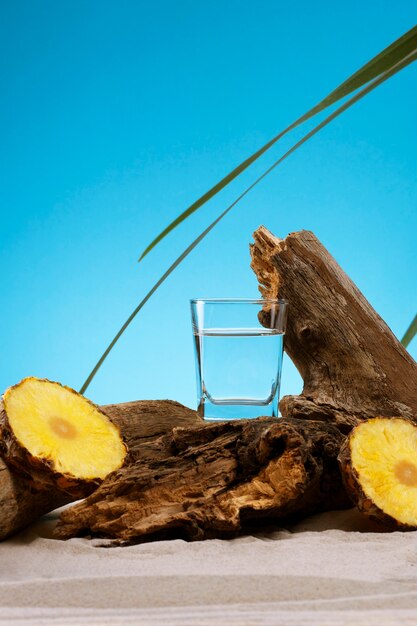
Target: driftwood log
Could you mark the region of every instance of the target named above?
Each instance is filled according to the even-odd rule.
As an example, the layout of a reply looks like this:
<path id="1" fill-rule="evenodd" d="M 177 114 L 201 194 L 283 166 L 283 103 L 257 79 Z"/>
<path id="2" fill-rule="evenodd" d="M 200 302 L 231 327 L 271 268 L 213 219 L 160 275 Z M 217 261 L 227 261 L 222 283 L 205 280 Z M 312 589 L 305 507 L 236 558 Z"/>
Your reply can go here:
<path id="1" fill-rule="evenodd" d="M 134 450 L 135 462 L 111 474 L 94 493 L 85 500 L 62 512 L 55 536 L 62 539 L 86 534 L 111 538 L 117 543 L 172 538 L 195 540 L 217 537 L 227 538 L 265 522 L 293 519 L 314 512 L 351 506 L 343 488 L 337 464 L 337 455 L 344 437 L 335 426 L 319 422 L 259 418 L 255 420 L 237 420 L 226 423 L 212 424 L 192 430 L 178 428 L 151 444 L 140 445 Z"/>
<path id="2" fill-rule="evenodd" d="M 139 446 L 132 464 L 109 476 L 97 491 L 84 501 L 63 512 L 55 535 L 62 538 L 86 534 L 108 537 L 121 541 L 141 541 L 163 537 L 183 537 L 189 539 L 233 536 L 253 524 L 269 520 L 280 521 L 326 509 L 349 506 L 334 459 L 345 434 L 359 421 L 378 415 L 417 418 L 417 365 L 353 283 L 312 233 L 303 231 L 279 240 L 262 227 L 255 232 L 255 243 L 251 246 L 252 266 L 258 277 L 262 296 L 269 298 L 283 297 L 289 301 L 290 309 L 286 339 L 286 350 L 304 378 L 302 395 L 284 397 L 280 404 L 283 419 L 245 420 L 206 426 L 190 432 L 179 429 L 152 444 L 147 452 Z M 268 314 L 266 310 L 259 313 L 266 323 Z"/>
<path id="3" fill-rule="evenodd" d="M 167 400 L 159 401 L 140 401 L 109 405 L 101 407 L 114 422 L 118 425 L 127 444 L 133 449 L 141 442 L 148 442 L 171 430 L 175 426 L 191 427 L 201 425 L 202 420 L 196 412 L 176 402 Z M 35 489 L 31 481 L 7 466 L 5 462 L 0 457 L 0 540 L 4 539 L 27 526 L 40 516 L 74 500 L 69 495 L 57 490 L 40 491 Z"/>
<path id="4" fill-rule="evenodd" d="M 290 234 L 284 239 L 277 238 L 261 226 L 254 234 L 255 243 L 251 246 L 252 266 L 258 279 L 262 296 L 268 298 L 280 297 L 289 300 L 289 316 L 285 341 L 285 349 L 302 376 L 304 385 L 301 395 L 284 397 L 279 404 L 282 416 L 327 421 L 336 424 L 346 433 L 360 420 L 378 416 L 402 416 L 417 420 L 417 364 L 358 289 L 312 232 L 302 231 Z"/>

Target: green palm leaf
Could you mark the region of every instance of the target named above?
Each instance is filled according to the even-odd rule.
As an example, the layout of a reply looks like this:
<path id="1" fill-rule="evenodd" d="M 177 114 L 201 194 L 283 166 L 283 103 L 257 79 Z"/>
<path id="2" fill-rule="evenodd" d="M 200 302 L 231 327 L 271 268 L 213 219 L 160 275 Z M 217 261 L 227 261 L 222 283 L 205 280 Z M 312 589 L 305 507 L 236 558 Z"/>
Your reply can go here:
<path id="1" fill-rule="evenodd" d="M 229 213 L 231 209 L 257 185 L 274 169 L 297 149 L 348 108 L 367 94 L 392 76 L 417 59 L 417 51 L 407 55 L 406 58 L 397 63 L 389 70 L 383 73 L 373 80 L 366 86 L 342 105 L 315 127 L 293 146 L 281 157 L 276 161 L 243 192 L 190 244 L 165 272 L 141 301 L 110 343 L 89 375 L 80 390 L 80 393 L 84 393 L 92 381 L 104 361 L 121 336 L 139 312 L 154 293 L 177 267 L 221 220 Z"/>
<path id="2" fill-rule="evenodd" d="M 346 80 L 319 103 L 277 135 L 235 168 L 192 204 L 176 218 L 148 245 L 139 258 L 139 262 L 170 232 L 213 197 L 244 171 L 285 135 L 293 129 L 337 102 L 341 99 L 360 88 L 382 73 L 388 70 L 417 48 L 417 26 L 415 26 L 385 49 Z"/>
<path id="3" fill-rule="evenodd" d="M 401 343 L 406 347 L 409 345 L 412 340 L 417 334 L 417 313 L 401 340 Z"/>

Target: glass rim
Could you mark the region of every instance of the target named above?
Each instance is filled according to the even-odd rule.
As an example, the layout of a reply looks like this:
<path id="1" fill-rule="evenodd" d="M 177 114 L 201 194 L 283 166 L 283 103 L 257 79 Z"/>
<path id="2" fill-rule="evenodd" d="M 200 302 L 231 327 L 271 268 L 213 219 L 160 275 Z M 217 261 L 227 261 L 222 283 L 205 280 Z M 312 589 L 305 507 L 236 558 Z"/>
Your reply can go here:
<path id="1" fill-rule="evenodd" d="M 204 298 L 194 298 L 190 299 L 190 303 L 195 304 L 199 303 L 220 304 L 242 304 L 246 303 L 251 304 L 279 304 L 284 305 L 288 304 L 288 300 L 281 298 L 278 299 L 266 298 Z"/>

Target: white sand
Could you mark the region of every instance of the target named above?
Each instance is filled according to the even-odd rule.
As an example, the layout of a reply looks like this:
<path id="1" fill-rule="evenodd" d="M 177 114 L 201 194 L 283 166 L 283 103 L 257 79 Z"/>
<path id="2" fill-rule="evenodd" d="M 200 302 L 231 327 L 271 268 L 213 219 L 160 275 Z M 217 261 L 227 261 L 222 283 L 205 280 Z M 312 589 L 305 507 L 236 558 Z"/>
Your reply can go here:
<path id="1" fill-rule="evenodd" d="M 86 624 L 90 626 L 131 624 L 157 626 L 244 625 L 317 626 L 378 626 L 417 625 L 417 533 L 374 533 L 357 512 L 352 510 L 315 516 L 289 530 L 274 530 L 229 541 L 214 540 L 202 542 L 166 541 L 121 548 L 98 548 L 98 542 L 80 538 L 62 542 L 50 538 L 50 532 L 55 522 L 54 516 L 46 517 L 37 525 L 0 545 L 0 626 Z"/>

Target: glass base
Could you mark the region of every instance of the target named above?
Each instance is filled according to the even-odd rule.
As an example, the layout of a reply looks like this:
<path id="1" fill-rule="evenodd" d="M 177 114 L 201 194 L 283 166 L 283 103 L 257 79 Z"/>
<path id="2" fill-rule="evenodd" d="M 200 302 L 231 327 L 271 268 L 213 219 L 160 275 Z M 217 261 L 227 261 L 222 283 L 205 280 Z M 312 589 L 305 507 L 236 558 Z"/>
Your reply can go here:
<path id="1" fill-rule="evenodd" d="M 277 401 L 266 404 L 214 404 L 206 400 L 202 400 L 197 410 L 198 415 L 206 421 L 220 421 L 246 419 L 252 419 L 265 416 L 268 417 L 278 417 L 278 412 Z"/>

